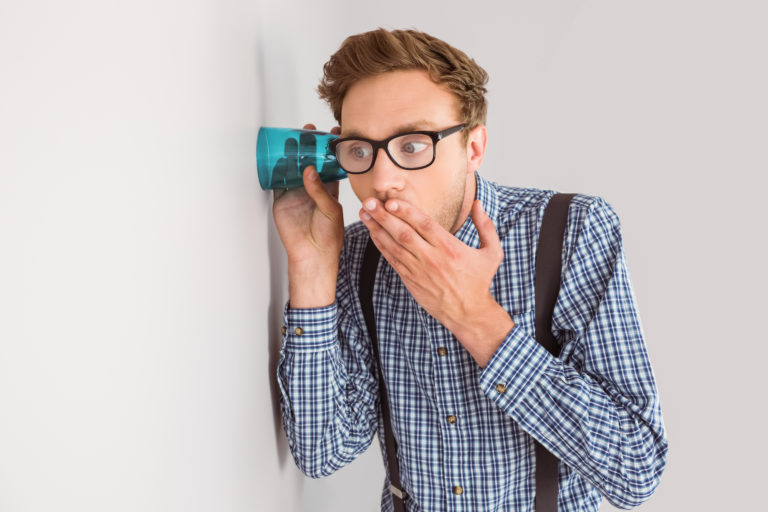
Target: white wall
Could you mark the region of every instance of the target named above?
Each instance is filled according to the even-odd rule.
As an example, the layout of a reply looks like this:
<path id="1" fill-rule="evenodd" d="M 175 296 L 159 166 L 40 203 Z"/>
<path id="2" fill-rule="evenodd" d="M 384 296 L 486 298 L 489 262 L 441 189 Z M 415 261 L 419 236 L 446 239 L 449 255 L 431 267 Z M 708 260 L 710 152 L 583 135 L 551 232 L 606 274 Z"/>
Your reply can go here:
<path id="1" fill-rule="evenodd" d="M 331 127 L 333 118 L 314 92 L 324 62 L 347 35 L 377 27 L 425 29 L 465 50 L 490 72 L 489 149 L 482 173 L 497 182 L 603 195 L 621 216 L 628 259 L 670 439 L 670 460 L 659 490 L 642 510 L 742 510 L 758 501 L 760 462 L 767 454 L 755 405 L 766 351 L 761 328 L 764 242 L 752 233 L 765 219 L 758 196 L 768 164 L 764 148 L 767 137 L 765 6 L 757 2 L 669 1 L 493 2 L 437 1 L 343 2 L 212 0 L 134 2 L 5 0 L 0 3 L 0 511 L 376 511 L 383 474 L 377 446 L 331 478 L 310 481 L 295 469 L 280 426 L 272 374 L 276 362 L 282 306 L 287 297 L 283 251 L 271 222 L 271 194 L 258 188 L 254 150 L 258 125 Z M 357 201 L 343 182 L 342 197 L 349 223 L 356 219 Z"/>

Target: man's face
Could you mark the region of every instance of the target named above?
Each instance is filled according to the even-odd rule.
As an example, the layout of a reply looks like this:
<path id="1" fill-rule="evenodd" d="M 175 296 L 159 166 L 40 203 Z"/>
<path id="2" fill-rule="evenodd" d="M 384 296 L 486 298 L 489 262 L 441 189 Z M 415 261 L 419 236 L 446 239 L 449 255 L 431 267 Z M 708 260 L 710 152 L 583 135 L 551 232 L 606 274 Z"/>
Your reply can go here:
<path id="1" fill-rule="evenodd" d="M 432 82 L 424 70 L 408 70 L 391 72 L 363 79 L 353 84 L 346 93 L 342 106 L 341 137 L 358 136 L 379 140 L 408 131 L 421 130 L 440 131 L 460 124 L 458 104 L 455 96 L 445 88 Z M 444 228 L 452 233 L 460 227 L 474 198 L 474 172 L 477 161 L 468 158 L 467 146 L 472 151 L 472 144 L 464 145 L 462 131 L 442 139 L 437 145 L 435 162 L 427 168 L 409 171 L 396 166 L 383 150 L 379 149 L 373 168 L 364 174 L 350 174 L 349 179 L 354 192 L 361 201 L 374 196 L 382 201 L 397 198 L 409 202 L 436 220 Z"/>

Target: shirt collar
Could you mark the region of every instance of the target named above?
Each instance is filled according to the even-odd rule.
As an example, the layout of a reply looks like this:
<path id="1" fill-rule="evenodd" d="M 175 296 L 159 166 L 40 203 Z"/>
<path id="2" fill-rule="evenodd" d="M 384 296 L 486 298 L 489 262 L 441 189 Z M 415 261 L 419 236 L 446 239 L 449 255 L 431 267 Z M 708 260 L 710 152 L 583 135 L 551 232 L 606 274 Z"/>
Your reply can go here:
<path id="1" fill-rule="evenodd" d="M 475 171 L 476 187 L 475 199 L 479 199 L 484 210 L 492 220 L 495 227 L 497 224 L 498 206 L 498 197 L 497 192 L 492 183 L 482 178 L 477 171 Z M 479 236 L 476 228 L 472 220 L 471 212 L 463 224 L 455 234 L 456 237 L 465 244 L 474 248 L 478 248 L 480 244 Z"/>

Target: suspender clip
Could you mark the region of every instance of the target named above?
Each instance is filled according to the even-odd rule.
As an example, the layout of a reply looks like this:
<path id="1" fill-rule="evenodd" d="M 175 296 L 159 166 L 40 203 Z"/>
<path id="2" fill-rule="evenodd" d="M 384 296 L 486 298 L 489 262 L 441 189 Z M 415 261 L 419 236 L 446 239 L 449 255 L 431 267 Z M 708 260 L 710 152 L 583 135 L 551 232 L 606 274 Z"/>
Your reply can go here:
<path id="1" fill-rule="evenodd" d="M 407 498 L 407 494 L 406 492 L 391 484 L 390 485 L 390 490 L 392 494 L 401 500 L 405 500 Z"/>

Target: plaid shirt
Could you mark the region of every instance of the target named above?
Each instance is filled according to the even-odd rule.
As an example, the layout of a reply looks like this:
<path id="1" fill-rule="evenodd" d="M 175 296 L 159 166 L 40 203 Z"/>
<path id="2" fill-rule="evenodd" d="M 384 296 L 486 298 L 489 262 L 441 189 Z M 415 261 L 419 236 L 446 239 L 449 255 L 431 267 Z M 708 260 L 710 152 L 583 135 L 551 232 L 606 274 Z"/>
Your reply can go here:
<path id="1" fill-rule="evenodd" d="M 506 254 L 491 284 L 491 293 L 516 324 L 484 368 L 480 367 L 452 334 L 419 306 L 383 256 L 379 263 L 373 298 L 384 376 L 388 390 L 402 486 L 408 494 L 407 511 L 534 511 L 535 481 L 535 438 L 559 459 L 559 511 L 597 511 L 603 496 L 619 508 L 631 508 L 647 500 L 657 487 L 666 464 L 668 446 L 655 379 L 648 356 L 624 254 L 619 218 L 604 198 L 577 194 L 570 204 L 563 249 L 561 287 L 554 311 L 552 332 L 563 348 L 556 358 L 534 339 L 534 264 L 539 228 L 546 203 L 556 191 L 502 186 L 485 180 L 476 173 L 477 197 L 495 225 Z M 368 232 L 360 221 L 346 227 L 338 275 L 336 302 L 324 308 L 284 310 L 285 334 L 278 369 L 283 424 L 295 462 L 304 473 L 315 478 L 329 474 L 350 462 L 368 448 L 376 431 L 384 452 L 375 363 L 358 296 L 359 275 Z M 479 247 L 478 232 L 469 217 L 455 236 L 470 247 Z M 382 496 L 382 511 L 393 510 L 387 479 Z"/>

